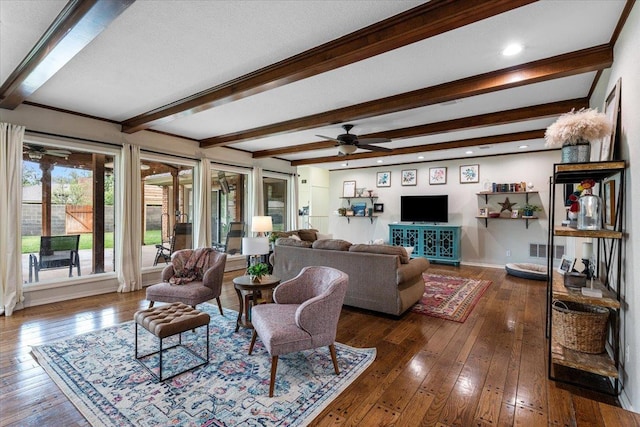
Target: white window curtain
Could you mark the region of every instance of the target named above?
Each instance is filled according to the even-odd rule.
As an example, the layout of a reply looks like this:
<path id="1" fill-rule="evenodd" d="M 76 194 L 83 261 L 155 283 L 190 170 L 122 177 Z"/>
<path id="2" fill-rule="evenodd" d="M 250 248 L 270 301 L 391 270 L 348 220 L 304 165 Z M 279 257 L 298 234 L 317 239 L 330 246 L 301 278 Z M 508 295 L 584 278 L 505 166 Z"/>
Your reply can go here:
<path id="1" fill-rule="evenodd" d="M 263 173 L 262 168 L 258 167 L 253 167 L 253 180 L 252 178 L 253 187 L 252 196 L 253 216 L 264 216 L 264 205 L 263 182 Z"/>
<path id="2" fill-rule="evenodd" d="M 211 227 L 211 168 L 210 163 L 207 159 L 202 159 L 197 168 L 198 181 L 194 180 L 194 184 L 200 183 L 194 186 L 196 197 L 195 217 L 193 222 L 195 228 L 194 232 L 196 244 L 195 248 L 206 247 L 211 247 L 211 236 L 212 232 Z"/>
<path id="3" fill-rule="evenodd" d="M 115 258 L 119 284 L 118 292 L 131 292 L 142 288 L 141 261 L 141 192 L 140 157 L 140 147 L 124 144 L 120 160 L 118 174 L 119 187 L 121 190 L 118 194 L 118 209 L 116 223 L 116 254 Z"/>
<path id="4" fill-rule="evenodd" d="M 297 174 L 293 174 L 289 180 L 289 195 L 290 229 L 293 230 L 298 229 L 298 183 Z"/>
<path id="5" fill-rule="evenodd" d="M 11 315 L 15 309 L 21 309 L 23 298 L 22 277 L 21 224 L 22 187 L 22 149 L 25 127 L 7 123 L 0 123 L 0 246 L 2 250 L 2 256 L 0 256 L 0 314 Z"/>

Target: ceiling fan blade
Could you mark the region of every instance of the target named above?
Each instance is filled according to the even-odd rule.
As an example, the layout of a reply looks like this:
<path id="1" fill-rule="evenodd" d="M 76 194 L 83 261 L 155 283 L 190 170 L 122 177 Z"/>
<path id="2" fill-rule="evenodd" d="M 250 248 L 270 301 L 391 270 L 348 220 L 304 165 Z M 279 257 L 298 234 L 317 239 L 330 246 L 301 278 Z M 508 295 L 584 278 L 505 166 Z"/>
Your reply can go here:
<path id="1" fill-rule="evenodd" d="M 336 142 L 341 143 L 341 141 L 335 138 L 322 135 L 315 135 L 318 137 L 332 141 Z"/>
<path id="2" fill-rule="evenodd" d="M 66 152 L 50 151 L 46 151 L 44 154 L 57 157 L 66 158 L 71 154 L 70 152 Z M 66 154 L 67 153 L 69 154 Z"/>
<path id="3" fill-rule="evenodd" d="M 359 138 L 358 141 L 361 144 L 365 144 L 384 143 L 391 142 L 391 139 L 385 138 Z"/>
<path id="4" fill-rule="evenodd" d="M 364 149 L 381 152 L 390 152 L 393 150 L 385 147 L 382 147 L 366 144 L 358 144 L 358 147 Z"/>

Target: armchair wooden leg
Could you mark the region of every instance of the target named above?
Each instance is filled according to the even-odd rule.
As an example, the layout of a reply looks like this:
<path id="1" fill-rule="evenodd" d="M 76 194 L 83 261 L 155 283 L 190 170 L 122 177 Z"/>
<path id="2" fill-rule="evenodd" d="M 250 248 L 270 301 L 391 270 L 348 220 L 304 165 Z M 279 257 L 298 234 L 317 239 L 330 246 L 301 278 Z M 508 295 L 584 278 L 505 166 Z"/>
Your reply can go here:
<path id="1" fill-rule="evenodd" d="M 271 376 L 270 383 L 269 393 L 269 397 L 273 397 L 273 395 L 275 384 L 277 366 L 278 360 L 278 356 L 272 356 Z"/>
<path id="2" fill-rule="evenodd" d="M 254 329 L 252 336 L 248 353 L 250 356 L 252 353 L 252 351 L 254 347 L 257 336 L 257 333 Z"/>
<path id="3" fill-rule="evenodd" d="M 340 373 L 338 365 L 335 347 L 334 343 L 333 345 L 332 343 L 329 347 L 330 352 L 334 367 L 334 368 L 336 375 L 339 375 Z"/>
<path id="4" fill-rule="evenodd" d="M 224 315 L 220 299 L 220 297 L 217 297 L 216 299 L 219 310 L 221 315 L 224 316 Z"/>

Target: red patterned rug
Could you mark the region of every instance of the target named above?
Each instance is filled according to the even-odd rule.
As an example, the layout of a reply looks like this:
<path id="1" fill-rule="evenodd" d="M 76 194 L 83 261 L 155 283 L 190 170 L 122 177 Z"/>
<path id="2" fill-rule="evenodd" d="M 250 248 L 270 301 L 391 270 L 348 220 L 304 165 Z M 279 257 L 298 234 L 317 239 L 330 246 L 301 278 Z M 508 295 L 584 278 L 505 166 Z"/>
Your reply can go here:
<path id="1" fill-rule="evenodd" d="M 488 280 L 478 280 L 458 277 L 422 273 L 425 283 L 425 292 L 420 301 L 412 307 L 412 311 L 418 313 L 430 316 L 458 322 L 464 322 L 485 291 L 492 282 Z"/>

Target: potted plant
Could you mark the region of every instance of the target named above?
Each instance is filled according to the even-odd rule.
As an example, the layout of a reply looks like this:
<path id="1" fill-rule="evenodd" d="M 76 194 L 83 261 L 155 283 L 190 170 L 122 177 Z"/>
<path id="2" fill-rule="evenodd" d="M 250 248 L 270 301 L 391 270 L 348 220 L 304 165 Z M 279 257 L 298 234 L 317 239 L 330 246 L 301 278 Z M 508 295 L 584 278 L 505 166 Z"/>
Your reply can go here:
<path id="1" fill-rule="evenodd" d="M 268 274 L 269 270 L 267 264 L 263 263 L 256 263 L 247 268 L 247 274 L 251 276 L 253 282 L 260 283 L 261 277 Z"/>
<path id="2" fill-rule="evenodd" d="M 530 204 L 525 204 L 525 205 L 522 210 L 523 210 L 523 217 L 533 217 L 535 211 L 538 211 L 542 209 L 539 206 Z"/>
<path id="3" fill-rule="evenodd" d="M 551 125 L 546 130 L 545 134 L 546 146 L 551 147 L 562 146 L 562 163 L 587 162 L 590 160 L 590 143 L 604 137 L 610 133 L 612 128 L 609 120 L 605 114 L 599 112 L 595 109 L 583 109 L 563 114 Z"/>

